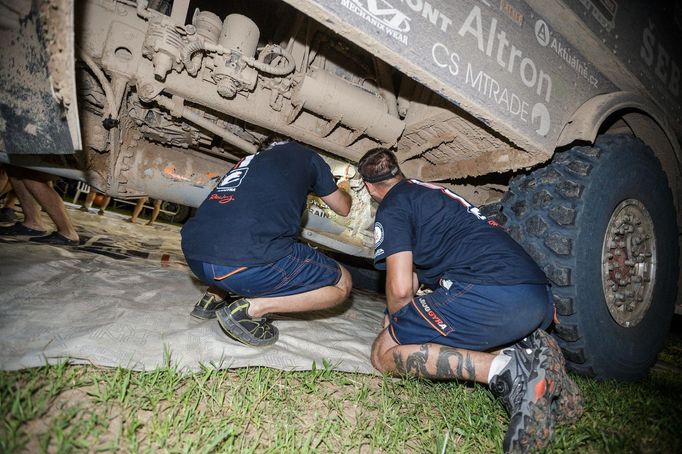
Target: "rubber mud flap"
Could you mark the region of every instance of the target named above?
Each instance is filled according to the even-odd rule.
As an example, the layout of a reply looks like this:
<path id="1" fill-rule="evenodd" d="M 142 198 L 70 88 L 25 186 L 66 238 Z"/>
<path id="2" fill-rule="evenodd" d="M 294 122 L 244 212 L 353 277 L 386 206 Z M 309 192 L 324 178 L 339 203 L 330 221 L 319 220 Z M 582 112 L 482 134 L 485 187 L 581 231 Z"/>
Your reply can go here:
<path id="1" fill-rule="evenodd" d="M 654 362 L 668 332 L 676 298 L 678 269 L 678 238 L 673 199 L 660 163 L 648 147 L 637 138 L 627 135 L 606 135 L 598 138 L 593 146 L 578 146 L 556 154 L 548 166 L 513 179 L 495 217 L 537 262 L 551 280 L 559 322 L 553 332 L 566 356 L 568 367 L 577 372 L 601 379 L 637 380 L 643 377 Z"/>

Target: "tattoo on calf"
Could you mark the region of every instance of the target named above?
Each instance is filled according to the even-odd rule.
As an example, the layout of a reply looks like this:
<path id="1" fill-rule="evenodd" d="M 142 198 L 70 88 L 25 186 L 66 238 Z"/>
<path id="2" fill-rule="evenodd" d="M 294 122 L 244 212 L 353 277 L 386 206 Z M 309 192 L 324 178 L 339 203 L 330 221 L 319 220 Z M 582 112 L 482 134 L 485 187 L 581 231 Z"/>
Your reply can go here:
<path id="1" fill-rule="evenodd" d="M 399 352 L 395 351 L 393 355 L 396 366 L 396 371 L 402 375 L 413 375 L 419 377 L 431 377 L 432 375 L 427 370 L 426 364 L 428 359 L 428 345 L 421 345 L 419 351 L 407 355 L 404 362 Z"/>
<path id="2" fill-rule="evenodd" d="M 475 378 L 476 373 L 474 364 L 473 360 L 470 355 L 471 354 L 466 354 L 465 362 L 465 366 L 464 366 L 467 372 L 468 376 L 468 377 L 465 378 L 474 382 Z"/>
<path id="3" fill-rule="evenodd" d="M 461 368 L 462 360 L 462 355 L 458 351 L 448 348 L 441 348 L 437 358 L 436 375 L 440 378 L 461 378 L 462 372 Z M 450 357 L 455 357 L 457 366 L 456 374 L 452 369 L 450 362 Z"/>
<path id="4" fill-rule="evenodd" d="M 469 353 L 463 354 L 459 351 L 455 349 L 447 347 L 441 347 L 438 354 L 436 368 L 436 373 L 435 378 L 450 379 L 475 380 L 475 368 L 473 360 Z M 453 358 L 455 363 L 455 371 L 452 367 L 451 358 Z"/>
<path id="5" fill-rule="evenodd" d="M 398 373 L 402 375 L 406 373 L 405 366 L 401 356 L 399 352 L 394 350 L 393 355 L 393 359 L 395 364 L 395 368 Z"/>
<path id="6" fill-rule="evenodd" d="M 436 379 L 448 379 L 475 380 L 476 371 L 473 359 L 468 352 L 464 354 L 456 349 L 442 346 L 437 347 L 425 344 L 420 346 L 420 350 L 409 354 L 404 358 L 398 351 L 393 351 L 393 357 L 397 373 L 401 375 L 413 375 L 418 377 Z M 430 348 L 438 348 L 435 371 L 430 369 L 427 365 Z M 455 367 L 453 371 L 451 359 L 453 359 Z"/>

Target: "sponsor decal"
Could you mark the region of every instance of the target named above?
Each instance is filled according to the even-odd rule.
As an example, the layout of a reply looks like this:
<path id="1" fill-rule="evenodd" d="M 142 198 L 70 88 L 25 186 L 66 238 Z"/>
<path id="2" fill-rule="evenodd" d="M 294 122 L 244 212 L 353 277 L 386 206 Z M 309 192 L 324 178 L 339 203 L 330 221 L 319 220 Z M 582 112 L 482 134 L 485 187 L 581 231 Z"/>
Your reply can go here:
<path id="1" fill-rule="evenodd" d="M 442 32 L 447 33 L 453 20 L 443 13 L 431 3 L 425 0 L 341 0 L 340 4 L 354 14 L 378 30 L 407 46 L 412 25 L 412 18 L 402 10 L 408 9 L 421 16 Z M 399 3 L 402 9 L 394 7 Z"/>
<path id="2" fill-rule="evenodd" d="M 680 64 L 671 58 L 675 53 L 672 54 L 658 42 L 654 33 L 654 23 L 650 20 L 647 27 L 643 30 L 642 39 L 642 45 L 640 49 L 640 56 L 644 63 L 649 67 L 654 66 L 654 73 L 658 79 L 662 81 L 665 87 L 676 97 L 680 95 Z"/>
<path id="3" fill-rule="evenodd" d="M 552 80 L 550 75 L 541 68 L 538 68 L 534 60 L 528 56 L 507 39 L 505 30 L 497 31 L 498 22 L 496 18 L 491 18 L 487 35 L 484 31 L 482 13 L 480 7 L 474 6 L 458 33 L 462 37 L 470 36 L 475 38 L 480 51 L 492 59 L 493 53 L 498 64 L 509 73 L 516 73 L 526 87 L 534 89 L 537 95 L 544 98 L 546 102 L 551 102 Z"/>
<path id="4" fill-rule="evenodd" d="M 209 200 L 218 201 L 219 204 L 226 204 L 235 200 L 236 198 L 235 196 L 231 194 L 227 195 L 222 195 L 213 193 L 209 198 Z"/>
<path id="5" fill-rule="evenodd" d="M 341 5 L 380 31 L 405 45 L 408 45 L 408 35 L 410 28 L 410 19 L 406 14 L 395 8 L 388 2 L 384 0 L 341 0 Z"/>
<path id="6" fill-rule="evenodd" d="M 433 310 L 425 299 L 420 297 L 416 299 L 423 310 L 424 314 L 428 317 L 428 321 L 437 327 L 441 332 L 441 334 L 445 335 L 443 332 L 448 329 L 447 323 Z"/>
<path id="7" fill-rule="evenodd" d="M 497 77 L 477 68 L 475 62 L 462 62 L 459 54 L 441 42 L 436 42 L 432 47 L 432 58 L 435 64 L 441 68 L 446 68 L 451 75 L 459 77 L 460 81 L 472 88 L 511 116 L 533 128 L 537 134 L 544 137 L 548 134 L 551 128 L 551 116 L 545 104 L 551 102 L 552 88 L 552 76 L 508 39 L 506 31 L 499 26 L 497 18 L 484 19 L 481 8 L 475 4 L 457 32 L 459 36 L 465 39 L 473 39 L 477 48 L 491 60 L 497 62 L 504 71 L 516 75 L 525 87 L 530 89 L 533 97 L 537 96 L 540 101 L 535 101 L 506 87 L 500 81 L 505 77 Z"/>
<path id="8" fill-rule="evenodd" d="M 381 223 L 379 222 L 375 222 L 374 233 L 375 247 L 376 247 L 380 246 L 383 241 L 384 237 L 384 229 Z"/>
<path id="9" fill-rule="evenodd" d="M 567 63 L 569 67 L 586 80 L 593 87 L 598 88 L 598 79 L 590 73 L 587 62 L 576 56 L 573 49 L 551 32 L 550 28 L 544 20 L 538 19 L 535 25 L 535 35 L 538 42 L 541 46 L 550 48 L 561 58 Z"/>

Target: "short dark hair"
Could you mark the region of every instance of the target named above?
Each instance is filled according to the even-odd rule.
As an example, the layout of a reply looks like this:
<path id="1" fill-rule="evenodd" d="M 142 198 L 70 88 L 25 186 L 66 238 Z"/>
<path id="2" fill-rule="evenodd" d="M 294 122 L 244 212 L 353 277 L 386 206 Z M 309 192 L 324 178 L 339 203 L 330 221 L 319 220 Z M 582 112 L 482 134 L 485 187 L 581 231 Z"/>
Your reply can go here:
<path id="1" fill-rule="evenodd" d="M 358 164 L 358 170 L 364 180 L 371 183 L 378 183 L 387 180 L 396 176 L 403 176 L 396 157 L 394 153 L 387 149 L 383 148 L 375 148 L 368 151 L 360 160 Z"/>

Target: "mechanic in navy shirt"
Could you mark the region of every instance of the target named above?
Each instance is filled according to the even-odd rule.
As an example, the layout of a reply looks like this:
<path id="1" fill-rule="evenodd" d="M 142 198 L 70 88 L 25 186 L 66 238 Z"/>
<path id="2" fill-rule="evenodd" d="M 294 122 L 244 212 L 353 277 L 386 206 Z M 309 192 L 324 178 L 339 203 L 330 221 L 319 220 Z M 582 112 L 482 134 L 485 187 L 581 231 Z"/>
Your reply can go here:
<path id="1" fill-rule="evenodd" d="M 553 319 L 553 302 L 546 277 L 526 252 L 493 221 L 489 221 L 463 198 L 440 186 L 403 178 L 394 153 L 380 148 L 369 151 L 359 162 L 359 171 L 372 198 L 379 203 L 375 221 L 375 267 L 386 270 L 387 314 L 382 331 L 373 344 L 371 358 L 373 365 L 381 372 L 437 379 L 468 380 L 488 384 L 510 414 L 510 425 L 503 444 L 506 452 L 524 452 L 546 446 L 556 421 L 575 421 L 582 411 L 580 392 L 563 370 L 564 359 L 555 341 L 544 332 Z M 421 284 L 429 290 L 417 293 Z"/>
<path id="2" fill-rule="evenodd" d="M 333 260 L 299 241 L 301 219 L 309 193 L 317 194 L 336 213 L 347 217 L 351 206 L 351 198 L 347 192 L 338 188 L 329 167 L 318 154 L 296 142 L 279 142 L 241 160 L 221 180 L 181 231 L 183 252 L 193 273 L 206 284 L 243 297 L 228 304 L 223 301 L 197 308 L 206 319 L 215 314 L 223 329 L 234 339 L 251 346 L 265 346 L 276 342 L 279 330 L 264 316 L 268 314 L 321 310 L 337 305 L 348 297 L 353 283 L 348 271 Z"/>

